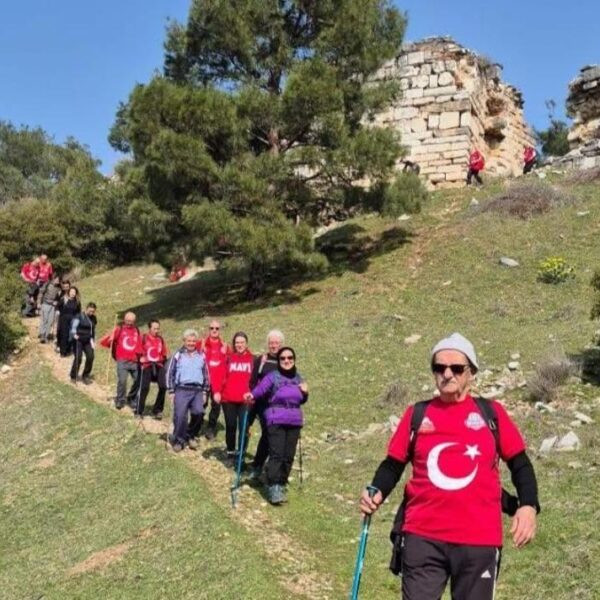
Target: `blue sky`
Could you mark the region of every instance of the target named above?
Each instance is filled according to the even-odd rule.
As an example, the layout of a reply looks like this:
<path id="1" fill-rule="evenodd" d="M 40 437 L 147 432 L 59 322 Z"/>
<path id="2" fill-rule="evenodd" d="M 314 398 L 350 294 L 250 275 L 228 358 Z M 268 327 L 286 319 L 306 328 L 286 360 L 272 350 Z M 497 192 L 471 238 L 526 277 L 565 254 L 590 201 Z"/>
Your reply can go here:
<path id="1" fill-rule="evenodd" d="M 60 143 L 70 134 L 88 146 L 103 163 L 102 170 L 108 174 L 119 157 L 105 141 L 119 101 L 125 100 L 136 82 L 146 82 L 162 64 L 164 34 L 168 17 L 185 20 L 190 0 L 23 0 L 4 3 L 0 25 L 0 118 L 18 125 L 41 126 Z M 406 40 L 415 40 L 432 35 L 450 35 L 467 47 L 489 56 L 504 65 L 504 80 L 519 87 L 524 93 L 526 118 L 536 127 L 545 127 L 547 120 L 544 100 L 555 98 L 561 117 L 568 83 L 584 64 L 600 63 L 600 43 L 599 39 L 600 3 L 596 0 L 575 0 L 570 6 L 559 0 L 506 0 L 494 3 L 459 0 L 397 0 L 398 7 L 409 12 L 409 25 Z"/>

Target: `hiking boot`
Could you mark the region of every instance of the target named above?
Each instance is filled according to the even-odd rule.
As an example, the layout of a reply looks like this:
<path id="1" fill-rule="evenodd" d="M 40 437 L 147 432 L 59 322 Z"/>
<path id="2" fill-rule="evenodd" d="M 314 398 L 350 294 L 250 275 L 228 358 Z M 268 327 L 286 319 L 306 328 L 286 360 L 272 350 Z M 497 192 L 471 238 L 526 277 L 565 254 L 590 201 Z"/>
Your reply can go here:
<path id="1" fill-rule="evenodd" d="M 115 401 L 115 407 L 117 410 L 121 410 L 123 408 L 124 404 L 121 402 Z"/>
<path id="2" fill-rule="evenodd" d="M 75 378 L 70 378 L 70 382 L 75 385 L 77 384 L 77 379 Z"/>
<path id="3" fill-rule="evenodd" d="M 162 420 L 163 416 L 163 413 L 161 412 L 156 412 L 158 413 L 153 413 L 153 415 L 152 415 L 155 420 Z"/>
<path id="4" fill-rule="evenodd" d="M 262 474 L 262 468 L 252 467 L 248 475 L 248 480 L 251 481 L 258 481 L 260 478 Z"/>
<path id="5" fill-rule="evenodd" d="M 188 447 L 192 450 L 196 450 L 198 447 L 198 443 L 196 439 L 194 438 L 189 438 L 188 443 Z"/>
<path id="6" fill-rule="evenodd" d="M 93 380 L 91 376 L 83 376 L 82 378 L 82 382 L 86 385 L 88 385 L 92 384 Z"/>
<path id="7" fill-rule="evenodd" d="M 269 502 L 273 505 L 280 505 L 284 501 L 284 497 L 282 491 L 282 486 L 278 484 L 268 486 L 268 496 Z"/>
<path id="8" fill-rule="evenodd" d="M 210 441 L 211 440 L 215 439 L 216 435 L 216 431 L 212 428 L 208 428 L 205 434 L 205 438 Z"/>
<path id="9" fill-rule="evenodd" d="M 171 445 L 172 450 L 176 453 L 178 453 L 182 451 L 183 449 L 183 445 L 177 442 Z"/>

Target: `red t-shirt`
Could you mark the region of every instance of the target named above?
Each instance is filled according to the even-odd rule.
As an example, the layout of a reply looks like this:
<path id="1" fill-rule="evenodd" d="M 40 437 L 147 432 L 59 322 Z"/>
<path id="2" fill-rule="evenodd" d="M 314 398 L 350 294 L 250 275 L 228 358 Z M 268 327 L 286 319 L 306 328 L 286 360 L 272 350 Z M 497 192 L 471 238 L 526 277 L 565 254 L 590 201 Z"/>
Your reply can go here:
<path id="1" fill-rule="evenodd" d="M 137 362 L 140 355 L 142 355 L 142 337 L 137 327 L 123 325 L 115 328 L 111 334 L 107 334 L 101 338 L 99 342 L 101 346 L 112 349 L 113 358 L 117 361 L 126 361 Z"/>
<path id="2" fill-rule="evenodd" d="M 201 340 L 197 343 L 196 348 L 204 353 L 210 377 L 211 389 L 213 393 L 218 393 L 222 389 L 226 374 L 226 360 L 230 350 L 227 344 L 219 338 L 206 337 L 205 339 Z"/>
<path id="3" fill-rule="evenodd" d="M 154 336 L 147 334 L 142 337 L 142 354 L 140 360 L 143 369 L 148 368 L 154 363 L 163 366 L 168 355 L 168 350 L 166 344 L 161 336 Z"/>
<path id="4" fill-rule="evenodd" d="M 249 385 L 253 364 L 254 358 L 251 352 L 247 350 L 242 355 L 235 352 L 228 355 L 226 363 L 226 374 L 222 390 L 222 401 L 225 402 L 239 403 L 243 402 L 243 397 L 246 392 L 249 392 Z"/>
<path id="5" fill-rule="evenodd" d="M 46 263 L 41 263 L 41 261 L 39 265 L 38 276 L 38 280 L 45 283 L 51 279 L 53 273 L 53 269 L 52 264 L 48 261 L 44 262 Z"/>
<path id="6" fill-rule="evenodd" d="M 502 546 L 501 485 L 494 438 L 471 395 L 460 403 L 446 403 L 435 397 L 428 406 L 416 439 L 411 477 L 407 484 L 407 503 L 403 530 L 432 539 L 454 544 Z M 504 462 L 525 450 L 525 444 L 519 431 L 502 406 L 493 400 L 498 421 L 500 456 Z M 413 408 L 408 407 L 389 443 L 388 456 L 406 463 Z"/>
<path id="7" fill-rule="evenodd" d="M 24 280 L 29 283 L 36 283 L 39 275 L 39 267 L 32 263 L 25 263 L 21 269 L 21 275 Z"/>

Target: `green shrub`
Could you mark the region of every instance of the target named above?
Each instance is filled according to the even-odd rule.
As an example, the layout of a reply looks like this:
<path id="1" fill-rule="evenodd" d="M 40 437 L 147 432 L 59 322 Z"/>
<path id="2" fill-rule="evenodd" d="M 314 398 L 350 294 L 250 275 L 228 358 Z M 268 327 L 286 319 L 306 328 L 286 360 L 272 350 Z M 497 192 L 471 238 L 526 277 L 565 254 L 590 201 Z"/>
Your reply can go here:
<path id="1" fill-rule="evenodd" d="M 428 197 L 428 193 L 418 176 L 412 173 L 402 173 L 384 190 L 383 200 L 381 211 L 385 216 L 396 217 L 405 213 L 418 213 L 421 209 L 422 203 L 426 201 Z"/>
<path id="2" fill-rule="evenodd" d="M 574 276 L 574 267 L 568 265 L 566 261 L 561 257 L 550 257 L 540 262 L 538 269 L 538 280 L 545 283 L 556 284 L 561 283 Z"/>

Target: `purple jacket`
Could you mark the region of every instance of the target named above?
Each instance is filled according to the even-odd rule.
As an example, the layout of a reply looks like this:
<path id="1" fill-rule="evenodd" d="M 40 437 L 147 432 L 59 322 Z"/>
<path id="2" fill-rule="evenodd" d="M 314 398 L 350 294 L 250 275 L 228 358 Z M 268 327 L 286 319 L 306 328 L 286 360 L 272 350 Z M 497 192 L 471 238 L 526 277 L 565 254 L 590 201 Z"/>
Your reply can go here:
<path id="1" fill-rule="evenodd" d="M 267 406 L 264 414 L 267 425 L 285 425 L 303 427 L 303 413 L 300 407 L 309 397 L 300 390 L 299 385 L 302 381 L 301 377 L 297 375 L 291 379 L 282 376 L 277 370 L 266 375 L 254 388 L 251 393 L 255 400 L 266 398 Z"/>

